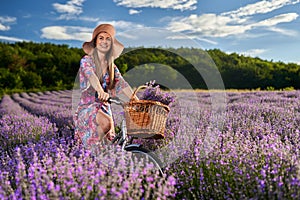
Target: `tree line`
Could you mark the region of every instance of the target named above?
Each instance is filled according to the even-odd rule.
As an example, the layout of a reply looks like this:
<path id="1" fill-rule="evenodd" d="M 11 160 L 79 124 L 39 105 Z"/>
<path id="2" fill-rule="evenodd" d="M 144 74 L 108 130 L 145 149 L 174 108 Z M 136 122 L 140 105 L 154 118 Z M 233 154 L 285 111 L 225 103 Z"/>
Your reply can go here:
<path id="1" fill-rule="evenodd" d="M 257 57 L 253 58 L 235 53 L 228 54 L 218 49 L 203 50 L 194 48 L 142 48 L 144 47 L 134 48 L 126 48 L 124 52 L 115 62 L 118 67 L 123 74 L 134 68 L 140 69 L 144 76 L 155 79 L 155 74 L 160 73 L 170 81 L 176 82 L 176 76 L 175 72 L 182 74 L 189 82 L 193 88 L 206 89 L 205 81 L 199 72 L 199 67 L 204 72 L 216 67 L 224 82 L 225 88 L 236 89 L 255 89 L 259 88 L 264 89 L 270 88 L 279 89 L 290 87 L 300 90 L 300 66 L 294 63 L 275 62 L 261 59 Z M 79 62 L 84 53 L 81 48 L 76 48 L 70 47 L 66 44 L 60 45 L 49 43 L 20 42 L 12 43 L 6 43 L 0 42 L 0 94 L 18 90 L 23 91 L 37 90 L 35 91 L 72 89 L 79 67 Z M 160 68 L 157 64 L 170 67 L 164 68 Z"/>

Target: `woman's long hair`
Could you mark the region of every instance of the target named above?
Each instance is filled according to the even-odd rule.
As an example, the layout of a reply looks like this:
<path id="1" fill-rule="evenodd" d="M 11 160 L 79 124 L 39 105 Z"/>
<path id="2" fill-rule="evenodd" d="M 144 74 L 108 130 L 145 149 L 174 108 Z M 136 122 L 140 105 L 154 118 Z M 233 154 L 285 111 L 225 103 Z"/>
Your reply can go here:
<path id="1" fill-rule="evenodd" d="M 114 85 L 114 59 L 112 55 L 113 51 L 113 41 L 112 39 L 111 47 L 109 51 L 107 53 L 105 57 L 108 63 L 109 81 L 108 89 L 113 89 Z M 98 55 L 98 51 L 96 45 L 96 41 L 97 35 L 94 40 L 94 45 L 95 47 L 93 51 L 92 55 L 96 68 L 96 74 L 99 79 L 101 84 L 106 80 L 103 80 L 103 76 L 100 64 L 100 59 Z"/>

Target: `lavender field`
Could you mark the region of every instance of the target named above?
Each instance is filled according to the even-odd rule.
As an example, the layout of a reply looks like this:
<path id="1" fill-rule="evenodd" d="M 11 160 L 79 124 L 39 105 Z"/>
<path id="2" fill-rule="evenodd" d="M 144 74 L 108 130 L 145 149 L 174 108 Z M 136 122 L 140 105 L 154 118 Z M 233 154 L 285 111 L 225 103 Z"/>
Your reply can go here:
<path id="1" fill-rule="evenodd" d="M 116 146 L 109 146 L 101 153 L 96 155 L 85 149 L 74 141 L 73 132 L 72 109 L 72 90 L 6 95 L 2 98 L 0 106 L 0 199 L 183 199 L 300 199 L 300 91 L 276 91 L 226 92 L 226 111 L 221 129 L 214 130 L 210 150 L 203 148 L 211 121 L 211 95 L 206 92 L 197 92 L 194 97 L 188 92 L 178 92 L 178 99 L 184 103 L 172 105 L 167 122 L 166 133 L 166 139 L 158 141 L 144 140 L 136 140 L 148 148 L 156 150 L 172 143 L 173 138 L 180 137 L 180 145 L 170 145 L 169 155 L 174 159 L 165 166 L 165 173 L 162 177 L 150 164 L 142 168 L 128 156 L 128 152 L 123 152 Z M 120 121 L 121 112 L 118 107 L 113 107 L 117 126 Z M 186 150 L 179 153 L 184 145 Z M 183 99 L 179 96 L 190 97 Z M 187 138 L 187 134 L 194 137 Z"/>

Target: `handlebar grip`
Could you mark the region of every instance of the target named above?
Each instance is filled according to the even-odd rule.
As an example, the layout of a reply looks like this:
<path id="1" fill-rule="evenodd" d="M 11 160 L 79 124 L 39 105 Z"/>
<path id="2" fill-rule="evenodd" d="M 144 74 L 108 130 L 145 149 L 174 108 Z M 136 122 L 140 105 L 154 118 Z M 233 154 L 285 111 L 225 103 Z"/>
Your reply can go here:
<path id="1" fill-rule="evenodd" d="M 122 105 L 122 104 L 121 100 L 117 97 L 109 97 L 107 101 L 107 102 L 111 104 L 112 103 L 114 103 L 118 105 Z"/>
<path id="2" fill-rule="evenodd" d="M 112 103 L 114 103 L 120 105 L 122 104 L 121 100 L 117 97 L 109 97 L 107 101 L 107 102 L 111 104 Z M 95 95 L 96 100 L 98 97 L 98 93 L 96 90 Z"/>

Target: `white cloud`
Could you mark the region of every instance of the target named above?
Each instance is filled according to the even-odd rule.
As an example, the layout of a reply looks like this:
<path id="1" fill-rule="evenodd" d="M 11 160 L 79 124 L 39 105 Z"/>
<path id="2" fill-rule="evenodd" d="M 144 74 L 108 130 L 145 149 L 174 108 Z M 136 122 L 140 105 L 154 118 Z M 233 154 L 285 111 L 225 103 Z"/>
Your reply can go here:
<path id="1" fill-rule="evenodd" d="M 0 36 L 0 40 L 3 40 L 15 42 L 20 42 L 24 41 L 28 42 L 29 41 L 24 39 L 12 37 L 2 36 Z"/>
<path id="2" fill-rule="evenodd" d="M 138 14 L 142 12 L 142 10 L 140 10 L 130 9 L 129 12 L 130 15 Z"/>
<path id="3" fill-rule="evenodd" d="M 196 15 L 194 14 L 187 17 L 175 18 L 170 20 L 167 28 L 175 32 L 180 32 L 188 34 L 197 35 L 204 37 L 219 37 L 236 36 L 240 37 L 250 30 L 260 28 L 264 28 L 282 34 L 295 36 L 298 33 L 282 29 L 276 27 L 276 25 L 293 21 L 298 18 L 298 13 L 288 13 L 282 14 L 269 18 L 259 21 L 254 20 L 251 15 L 264 14 L 287 5 L 295 4 L 300 2 L 300 0 L 279 0 L 267 1 L 263 0 L 253 4 L 249 4 L 236 10 L 219 14 L 208 14 Z"/>
<path id="4" fill-rule="evenodd" d="M 78 17 L 79 20 L 91 22 L 95 22 L 99 21 L 99 18 L 89 17 L 85 17 L 81 16 L 83 17 Z"/>
<path id="5" fill-rule="evenodd" d="M 194 39 L 199 41 L 203 41 L 210 44 L 217 45 L 218 43 L 218 42 L 204 38 L 202 38 L 198 36 L 192 36 L 194 35 L 189 36 L 185 35 L 169 35 L 171 36 L 167 36 L 166 39 L 177 40 L 185 40 Z"/>
<path id="6" fill-rule="evenodd" d="M 180 19 L 176 19 L 168 24 L 168 29 L 175 32 L 182 32 L 188 34 L 194 34 L 192 35 L 198 34 L 207 37 L 225 37 L 229 35 L 235 35 L 243 33 L 251 28 L 252 26 L 233 23 L 234 22 L 230 17 L 213 14 L 204 14 L 199 16 L 195 15 L 191 15 L 188 17 L 184 17 Z"/>
<path id="7" fill-rule="evenodd" d="M 77 26 L 49 26 L 42 29 L 41 30 L 42 34 L 41 37 L 43 38 L 57 40 L 72 40 L 83 41 L 87 41 L 91 40 L 92 34 L 95 27 L 90 28 Z M 99 24 L 108 23 L 113 25 L 116 29 L 117 31 L 117 35 L 121 32 L 143 28 L 143 25 L 137 24 L 131 23 L 133 22 L 121 21 L 102 21 L 97 24 Z M 126 35 L 125 33 L 123 36 Z"/>
<path id="8" fill-rule="evenodd" d="M 5 31 L 10 30 L 10 27 L 8 26 L 6 26 L 0 23 L 0 31 Z"/>
<path id="9" fill-rule="evenodd" d="M 251 57 L 255 57 L 259 56 L 264 53 L 268 51 L 267 49 L 252 49 L 248 50 L 244 52 L 240 52 L 241 55 L 249 56 Z"/>
<path id="10" fill-rule="evenodd" d="M 132 40 L 137 40 L 139 37 L 136 35 L 126 32 L 122 32 L 118 34 L 120 36 L 127 39 Z"/>
<path id="11" fill-rule="evenodd" d="M 42 33 L 41 37 L 43 38 L 57 40 L 69 40 L 86 41 L 91 40 L 91 38 L 93 30 L 92 28 L 79 27 L 73 26 L 51 26 L 41 29 Z"/>
<path id="12" fill-rule="evenodd" d="M 21 17 L 25 18 L 31 18 L 33 16 L 30 14 L 26 14 Z"/>
<path id="13" fill-rule="evenodd" d="M 9 24 L 15 23 L 16 22 L 16 18 L 15 17 L 11 17 L 5 16 L 7 17 L 0 16 L 0 31 L 6 31 L 10 30 L 10 28 Z"/>
<path id="14" fill-rule="evenodd" d="M 166 9 L 171 8 L 171 9 L 184 11 L 185 10 L 195 10 L 196 8 L 197 0 L 114 0 L 115 3 L 120 6 L 123 6 L 131 8 L 139 8 L 146 7 L 161 8 Z"/>
<path id="15" fill-rule="evenodd" d="M 279 33 L 283 35 L 292 36 L 292 37 L 296 37 L 298 34 L 296 31 L 288 29 L 283 29 L 275 27 L 268 27 L 268 30 Z"/>
<path id="16" fill-rule="evenodd" d="M 284 14 L 278 15 L 277 16 L 261 21 L 253 25 L 256 26 L 273 26 L 278 24 L 281 23 L 294 21 L 299 15 L 296 13 L 288 13 Z"/>
<path id="17" fill-rule="evenodd" d="M 213 44 L 218 44 L 214 41 L 205 38 L 194 36 L 187 36 L 183 34 L 178 33 L 174 33 L 168 30 L 160 28 L 154 27 L 146 27 L 140 24 L 135 24 L 131 22 L 125 21 L 100 21 L 99 24 L 108 23 L 112 24 L 116 29 L 117 35 L 116 37 L 126 46 L 142 46 L 140 45 L 151 47 L 163 46 L 170 47 L 180 47 L 185 46 L 189 47 L 194 46 L 201 46 L 196 42 L 203 41 Z M 69 40 L 85 42 L 86 41 L 91 41 L 92 33 L 95 27 L 91 27 L 67 26 L 50 26 L 41 29 L 42 34 L 41 37 L 51 40 Z"/>
<path id="18" fill-rule="evenodd" d="M 82 10 L 82 6 L 85 0 L 70 0 L 65 3 L 67 4 L 54 3 L 52 4 L 55 10 L 59 13 L 61 13 L 59 19 L 63 19 L 67 20 L 75 18 L 77 16 L 83 12 Z"/>
<path id="19" fill-rule="evenodd" d="M 0 22 L 3 23 L 12 23 L 16 22 L 16 18 L 15 17 L 11 17 L 5 16 L 7 17 L 0 16 Z"/>
<path id="20" fill-rule="evenodd" d="M 119 21 L 101 21 L 97 24 L 107 23 L 111 24 L 116 28 L 117 32 L 117 33 L 121 31 L 131 30 L 144 28 L 144 26 L 140 24 L 138 24 L 131 22 L 121 20 Z"/>
<path id="21" fill-rule="evenodd" d="M 221 14 L 225 16 L 229 16 L 232 18 L 239 18 L 247 16 L 251 16 L 251 15 L 268 13 L 272 11 L 288 5 L 295 4 L 300 2 L 300 0 L 273 0 L 269 1 L 263 0 L 252 4 L 249 4 L 236 10 L 228 12 L 223 13 Z"/>

